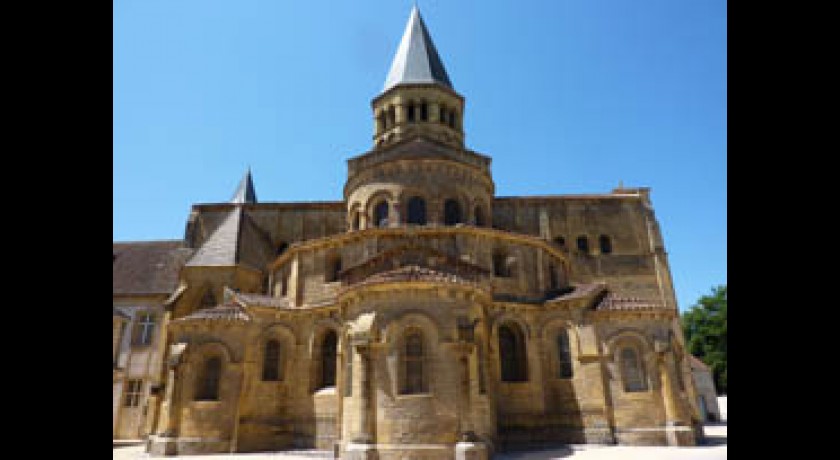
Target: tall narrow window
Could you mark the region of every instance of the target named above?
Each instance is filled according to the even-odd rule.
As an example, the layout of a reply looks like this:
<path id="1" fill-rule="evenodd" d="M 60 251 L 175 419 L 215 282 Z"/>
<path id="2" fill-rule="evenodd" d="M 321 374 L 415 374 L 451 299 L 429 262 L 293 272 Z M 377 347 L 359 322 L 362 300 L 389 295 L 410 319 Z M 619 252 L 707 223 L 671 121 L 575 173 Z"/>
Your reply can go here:
<path id="1" fill-rule="evenodd" d="M 638 392 L 647 390 L 647 385 L 644 371 L 637 352 L 633 347 L 624 347 L 620 353 L 620 361 L 625 392 Z"/>
<path id="2" fill-rule="evenodd" d="M 486 224 L 486 220 L 481 206 L 477 205 L 474 210 L 475 225 L 481 227 L 485 226 Z"/>
<path id="3" fill-rule="evenodd" d="M 571 357 L 569 338 L 566 330 L 561 330 L 556 337 L 557 343 L 558 373 L 558 378 L 573 378 L 573 369 Z"/>
<path id="4" fill-rule="evenodd" d="M 425 201 L 421 198 L 416 196 L 411 198 L 408 202 L 408 224 L 418 224 L 422 225 L 426 224 L 426 210 Z"/>
<path id="5" fill-rule="evenodd" d="M 202 371 L 199 378 L 195 400 L 219 400 L 219 390 L 221 374 L 221 358 L 217 357 L 211 357 L 205 361 Z"/>
<path id="6" fill-rule="evenodd" d="M 559 281 L 556 266 L 551 262 L 548 267 L 549 281 L 549 287 L 551 290 L 555 290 L 559 288 Z"/>
<path id="7" fill-rule="evenodd" d="M 439 110 L 439 122 L 442 124 L 446 124 L 446 118 L 447 112 L 445 107 L 441 106 Z"/>
<path id="8" fill-rule="evenodd" d="M 478 370 L 478 376 L 479 394 L 486 394 L 485 365 L 483 345 L 479 345 L 477 348 Z"/>
<path id="9" fill-rule="evenodd" d="M 525 344 L 523 335 L 519 327 L 514 324 L 506 324 L 499 327 L 499 346 L 501 369 L 501 380 L 507 382 L 522 382 L 527 380 Z"/>
<path id="10" fill-rule="evenodd" d="M 374 208 L 374 221 L 376 226 L 381 227 L 387 227 L 388 223 L 388 203 L 385 201 L 380 201 Z"/>
<path id="11" fill-rule="evenodd" d="M 423 339 L 420 331 L 413 330 L 406 334 L 404 356 L 405 376 L 402 394 L 416 394 L 425 392 L 423 360 L 424 356 Z"/>
<path id="12" fill-rule="evenodd" d="M 612 252 L 612 248 L 611 241 L 609 237 L 605 235 L 601 235 L 599 238 L 600 248 L 600 252 L 603 254 L 609 254 Z"/>
<path id="13" fill-rule="evenodd" d="M 199 309 L 211 308 L 216 306 L 217 304 L 215 296 L 214 296 L 211 288 L 208 288 L 205 292 L 202 297 L 199 305 Z"/>
<path id="14" fill-rule="evenodd" d="M 454 225 L 458 223 L 462 223 L 461 209 L 460 205 L 456 200 L 452 199 L 445 200 L 444 209 L 444 221 L 445 225 Z"/>
<path id="15" fill-rule="evenodd" d="M 410 102 L 407 108 L 407 116 L 408 122 L 415 122 L 415 106 L 413 102 Z"/>
<path id="16" fill-rule="evenodd" d="M 277 381 L 281 380 L 280 351 L 280 343 L 276 340 L 270 340 L 265 344 L 262 380 L 265 381 Z"/>
<path id="17" fill-rule="evenodd" d="M 135 407 L 139 406 L 140 399 L 142 394 L 142 380 L 138 379 L 131 379 L 126 381 L 126 388 L 124 394 L 124 407 Z"/>
<path id="18" fill-rule="evenodd" d="M 356 211 L 353 215 L 352 219 L 351 230 L 355 231 L 360 229 L 360 213 Z"/>
<path id="19" fill-rule="evenodd" d="M 340 254 L 333 253 L 326 256 L 325 269 L 325 282 L 333 282 L 338 281 L 340 273 L 342 269 L 342 260 Z"/>
<path id="20" fill-rule="evenodd" d="M 456 128 L 456 114 L 454 110 L 449 112 L 448 119 L 448 123 L 451 128 Z"/>
<path id="21" fill-rule="evenodd" d="M 137 317 L 137 321 L 135 324 L 132 340 L 132 344 L 137 347 L 149 346 L 152 343 L 155 326 L 155 318 L 153 313 L 140 313 Z"/>
<path id="22" fill-rule="evenodd" d="M 426 122 L 424 121 L 428 121 L 428 106 L 427 102 L 423 101 L 420 105 L 420 120 Z"/>
<path id="23" fill-rule="evenodd" d="M 502 250 L 494 252 L 493 256 L 493 260 L 494 276 L 499 277 L 512 277 L 511 268 L 512 262 L 510 261 L 510 257 Z"/>
<path id="24" fill-rule="evenodd" d="M 579 236 L 577 239 L 577 247 L 579 251 L 585 253 L 589 253 L 589 245 L 588 240 L 586 236 Z"/>
<path id="25" fill-rule="evenodd" d="M 331 330 L 324 335 L 321 350 L 321 369 L 320 388 L 330 387 L 334 387 L 336 383 L 336 368 L 337 346 L 337 336 L 335 332 Z"/>
<path id="26" fill-rule="evenodd" d="M 389 128 L 394 126 L 396 123 L 396 114 L 394 106 L 389 106 L 387 112 L 387 124 Z"/>

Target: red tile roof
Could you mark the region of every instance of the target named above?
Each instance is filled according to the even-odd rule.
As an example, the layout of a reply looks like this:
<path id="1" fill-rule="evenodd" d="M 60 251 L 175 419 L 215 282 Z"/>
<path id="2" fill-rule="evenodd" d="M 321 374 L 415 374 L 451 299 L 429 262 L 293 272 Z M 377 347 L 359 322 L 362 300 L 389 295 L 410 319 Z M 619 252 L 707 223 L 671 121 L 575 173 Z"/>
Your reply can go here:
<path id="1" fill-rule="evenodd" d="M 649 299 L 629 297 L 623 297 L 619 296 L 614 293 L 609 293 L 596 305 L 595 310 L 598 311 L 641 311 L 664 310 L 667 308 L 659 302 Z"/>
<path id="2" fill-rule="evenodd" d="M 174 320 L 177 322 L 201 320 L 231 321 L 246 322 L 251 321 L 251 317 L 243 307 L 231 301 L 230 303 L 219 305 L 215 307 L 199 310 L 185 317 Z"/>

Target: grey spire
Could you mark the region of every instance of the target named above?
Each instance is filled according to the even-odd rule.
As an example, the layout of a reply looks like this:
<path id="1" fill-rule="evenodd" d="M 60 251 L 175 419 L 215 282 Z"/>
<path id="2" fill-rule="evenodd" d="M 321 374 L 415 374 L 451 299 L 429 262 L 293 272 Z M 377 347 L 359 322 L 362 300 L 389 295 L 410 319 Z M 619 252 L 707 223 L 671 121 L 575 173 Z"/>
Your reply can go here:
<path id="1" fill-rule="evenodd" d="M 412 9 L 410 16 L 400 43 L 394 58 L 384 86 L 383 92 L 398 84 L 411 83 L 437 83 L 449 88 L 454 89 L 415 3 Z"/>
<path id="2" fill-rule="evenodd" d="M 245 175 L 239 184 L 233 196 L 230 201 L 232 203 L 242 204 L 247 203 L 256 203 L 257 200 L 251 175 L 250 166 Z"/>

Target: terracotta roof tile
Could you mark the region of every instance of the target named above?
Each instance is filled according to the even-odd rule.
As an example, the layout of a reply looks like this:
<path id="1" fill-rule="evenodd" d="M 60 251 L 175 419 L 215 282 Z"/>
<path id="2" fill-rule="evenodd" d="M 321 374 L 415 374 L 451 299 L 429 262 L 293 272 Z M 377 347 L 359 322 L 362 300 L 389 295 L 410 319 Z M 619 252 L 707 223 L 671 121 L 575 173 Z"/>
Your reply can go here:
<path id="1" fill-rule="evenodd" d="M 251 317 L 241 305 L 231 302 L 211 308 L 203 309 L 197 311 L 185 317 L 174 320 L 177 322 L 201 320 L 236 321 L 243 322 L 251 322 Z"/>
<path id="2" fill-rule="evenodd" d="M 292 308 L 291 302 L 287 298 L 270 296 L 261 294 L 255 294 L 235 293 L 234 295 L 243 302 L 248 305 L 272 307 L 275 308 Z"/>
<path id="3" fill-rule="evenodd" d="M 667 308 L 660 303 L 650 299 L 637 298 L 631 297 L 621 297 L 613 293 L 609 293 L 596 305 L 595 310 L 598 311 L 641 311 L 664 310 Z"/>

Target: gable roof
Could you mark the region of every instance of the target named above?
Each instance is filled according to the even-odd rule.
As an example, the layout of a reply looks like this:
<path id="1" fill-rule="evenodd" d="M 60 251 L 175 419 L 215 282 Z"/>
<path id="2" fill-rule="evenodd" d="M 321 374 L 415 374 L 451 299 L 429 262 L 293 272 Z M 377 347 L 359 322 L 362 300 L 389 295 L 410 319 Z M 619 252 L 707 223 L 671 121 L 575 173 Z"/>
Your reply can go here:
<path id="1" fill-rule="evenodd" d="M 184 242 L 180 240 L 174 241 L 113 242 L 113 295 L 168 294 L 176 288 L 179 270 L 194 250 L 185 247 Z"/>

